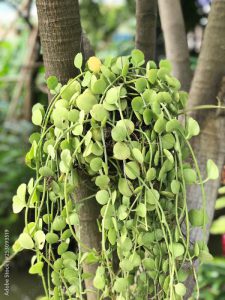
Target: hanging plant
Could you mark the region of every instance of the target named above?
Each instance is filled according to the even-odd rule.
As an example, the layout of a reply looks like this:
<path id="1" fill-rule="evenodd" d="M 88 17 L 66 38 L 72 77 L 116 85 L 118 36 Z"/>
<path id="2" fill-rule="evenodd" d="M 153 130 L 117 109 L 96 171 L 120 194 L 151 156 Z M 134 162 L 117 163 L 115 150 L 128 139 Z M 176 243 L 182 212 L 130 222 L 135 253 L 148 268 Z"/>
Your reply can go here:
<path id="1" fill-rule="evenodd" d="M 81 73 L 62 87 L 55 76 L 50 77 L 47 82 L 50 90 L 55 96 L 47 109 L 37 103 L 32 110 L 32 120 L 35 125 L 40 126 L 40 132 L 33 133 L 30 138 L 31 148 L 26 157 L 26 164 L 36 171 L 36 178 L 31 178 L 28 184 L 20 185 L 13 199 L 13 209 L 16 214 L 25 209 L 25 228 L 13 246 L 14 250 L 30 249 L 35 252 L 31 262 L 30 273 L 41 275 L 46 294 L 42 299 L 84 299 L 87 292 L 83 281 L 91 275 L 84 272 L 81 265 L 84 261 L 88 264 L 98 263 L 96 274 L 92 274 L 96 299 L 115 299 L 119 300 L 132 299 L 182 299 L 186 292 L 184 281 L 192 273 L 197 283 L 194 263 L 196 259 L 204 260 L 210 258 L 207 246 L 204 240 L 193 243 L 190 238 L 190 233 L 193 227 L 200 227 L 204 231 L 207 221 L 205 206 L 204 184 L 189 140 L 200 133 L 199 125 L 193 118 L 186 116 L 184 125 L 177 119 L 184 111 L 187 100 L 187 93 L 180 91 L 180 82 L 171 75 L 171 64 L 166 60 L 162 60 L 158 68 L 153 61 L 147 62 L 146 67 L 143 52 L 133 49 L 131 56 L 108 59 L 103 63 L 96 57 L 91 57 L 82 72 L 83 61 L 80 52 L 75 58 L 75 66 Z M 74 200 L 80 169 L 94 184 L 95 188 L 92 197 L 96 204 L 101 206 L 97 221 L 102 238 L 101 252 L 82 244 L 79 234 L 79 210 L 84 199 L 79 199 L 79 203 Z M 202 190 L 203 208 L 188 210 L 186 194 L 187 187 L 192 184 L 199 184 Z M 218 178 L 218 171 L 214 163 L 210 160 L 207 165 L 208 176 L 206 180 Z"/>

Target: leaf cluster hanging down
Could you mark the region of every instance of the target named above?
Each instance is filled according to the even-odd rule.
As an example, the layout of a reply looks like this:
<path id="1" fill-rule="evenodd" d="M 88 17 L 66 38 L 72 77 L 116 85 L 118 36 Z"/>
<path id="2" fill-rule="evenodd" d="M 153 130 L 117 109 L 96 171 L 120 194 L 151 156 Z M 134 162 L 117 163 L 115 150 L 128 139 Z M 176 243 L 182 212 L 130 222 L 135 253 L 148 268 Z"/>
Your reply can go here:
<path id="1" fill-rule="evenodd" d="M 93 276 L 93 283 L 99 300 L 107 298 L 121 300 L 130 299 L 182 299 L 187 292 L 183 282 L 192 272 L 196 278 L 193 262 L 198 258 L 202 260 L 210 258 L 206 244 L 202 240 L 192 244 L 190 240 L 190 231 L 195 226 L 205 229 L 207 221 L 203 191 L 203 205 L 201 209 L 188 211 L 186 197 L 186 189 L 188 184 L 200 184 L 204 192 L 203 182 L 189 140 L 200 133 L 199 125 L 194 119 L 187 117 L 183 126 L 177 118 L 185 107 L 187 100 L 187 93 L 180 91 L 180 82 L 171 75 L 171 64 L 166 60 L 162 60 L 158 68 L 153 61 L 145 62 L 143 52 L 134 49 L 130 56 L 106 59 L 104 63 L 96 57 L 90 58 L 82 72 L 83 59 L 80 53 L 75 57 L 74 64 L 82 73 L 62 87 L 55 77 L 50 77 L 47 82 L 49 88 L 55 96 L 47 109 L 37 103 L 33 108 L 32 122 L 40 127 L 40 131 L 33 133 L 30 138 L 31 148 L 26 157 L 27 164 L 36 171 L 36 178 L 32 178 L 27 185 L 22 183 L 13 199 L 13 209 L 16 214 L 25 209 L 25 228 L 14 245 L 14 250 L 31 249 L 37 251 L 31 262 L 30 273 L 42 276 L 46 293 L 45 299 L 82 299 L 87 292 L 84 287 L 84 280 L 90 276 L 82 270 L 82 263 L 98 264 L 97 272 Z M 101 252 L 88 248 L 81 244 L 78 232 L 74 229 L 79 227 L 79 205 L 73 201 L 73 194 L 77 186 L 79 169 L 83 170 L 95 182 L 96 190 L 93 200 L 101 206 L 98 222 L 102 238 Z M 210 160 L 207 165 L 208 176 L 206 180 L 214 179 L 219 176 L 215 164 Z M 43 269 L 46 264 L 51 281 L 45 279 Z M 113 268 L 115 256 L 119 263 L 118 269 Z M 76 250 L 71 251 L 71 246 L 77 244 Z M 34 213 L 28 214 L 31 209 Z"/>

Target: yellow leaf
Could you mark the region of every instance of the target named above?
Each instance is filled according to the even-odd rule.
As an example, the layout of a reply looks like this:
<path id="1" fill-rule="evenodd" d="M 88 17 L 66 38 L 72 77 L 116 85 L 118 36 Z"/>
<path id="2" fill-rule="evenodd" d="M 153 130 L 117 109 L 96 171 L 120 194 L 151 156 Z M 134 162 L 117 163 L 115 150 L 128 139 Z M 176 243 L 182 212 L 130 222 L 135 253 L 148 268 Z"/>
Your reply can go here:
<path id="1" fill-rule="evenodd" d="M 88 65 L 89 70 L 95 73 L 99 73 L 101 65 L 101 63 L 100 59 L 94 56 L 93 56 L 91 57 L 90 57 L 87 63 Z"/>

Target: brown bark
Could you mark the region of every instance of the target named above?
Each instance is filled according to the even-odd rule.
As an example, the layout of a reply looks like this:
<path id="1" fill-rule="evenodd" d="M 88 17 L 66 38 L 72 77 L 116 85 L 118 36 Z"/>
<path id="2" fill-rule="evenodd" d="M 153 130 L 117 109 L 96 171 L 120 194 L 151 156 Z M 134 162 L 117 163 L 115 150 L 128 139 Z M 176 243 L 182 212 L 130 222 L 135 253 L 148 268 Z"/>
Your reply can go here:
<path id="1" fill-rule="evenodd" d="M 65 83 L 77 73 L 73 63 L 75 54 L 81 51 L 81 28 L 79 12 L 79 5 L 77 0 L 66 0 L 62 1 L 58 0 L 49 1 L 45 0 L 36 0 L 38 14 L 40 35 L 43 52 L 44 63 L 46 71 L 46 76 L 55 75 L 61 83 Z"/>
<path id="2" fill-rule="evenodd" d="M 79 5 L 77 0 L 51 0 L 36 0 L 37 6 L 41 42 L 43 50 L 43 56 L 46 72 L 46 76 L 55 75 L 61 83 L 65 83 L 71 78 L 75 76 L 76 70 L 73 63 L 75 55 L 83 49 L 87 52 L 84 58 L 88 58 L 91 53 L 91 47 L 87 43 L 87 39 L 82 43 L 79 9 Z M 89 248 L 98 250 L 100 246 L 100 236 L 97 224 L 97 219 L 99 212 L 95 199 L 91 199 L 90 201 L 84 201 L 79 213 L 80 224 L 79 233 L 81 242 Z M 85 178 L 81 175 L 79 185 L 75 192 L 77 202 L 78 201 L 85 197 L 86 197 L 94 193 L 89 189 L 90 185 L 90 178 Z M 84 272 L 88 272 L 92 273 L 94 278 L 97 265 L 86 265 L 84 262 L 83 266 Z M 85 280 L 86 289 L 93 290 L 92 278 L 88 280 Z M 87 300 L 92 300 L 96 299 L 96 294 L 89 292 L 87 296 Z"/>
<path id="3" fill-rule="evenodd" d="M 189 58 L 189 54 L 186 36 L 185 27 L 181 6 L 180 0 L 158 0 L 159 10 L 162 28 L 164 34 L 166 54 L 167 58 L 172 62 L 173 70 L 173 75 L 179 79 L 181 83 L 182 89 L 188 91 L 190 87 L 191 79 L 191 72 Z"/>
<path id="4" fill-rule="evenodd" d="M 80 239 L 84 245 L 99 252 L 101 248 L 101 235 L 99 234 L 99 230 L 97 224 L 97 220 L 99 216 L 99 207 L 94 197 L 90 199 L 82 201 L 79 210 L 79 221 L 80 225 L 79 230 Z M 96 187 L 90 182 L 90 178 L 86 176 L 81 171 L 79 174 L 79 186 L 75 192 L 76 200 L 77 201 L 84 198 L 88 197 L 96 191 Z M 97 300 L 96 291 L 93 285 L 93 278 L 96 272 L 97 264 L 83 264 L 83 272 L 93 274 L 93 277 L 85 280 L 85 284 L 89 291 L 87 293 L 87 300 Z M 85 252 L 88 250 L 81 247 L 81 251 Z"/>
<path id="5" fill-rule="evenodd" d="M 212 104 L 216 104 L 216 97 L 218 93 L 220 83 L 225 72 L 225 42 L 223 38 L 225 30 L 225 0 L 213 0 L 212 6 L 207 27 L 205 33 L 202 47 L 197 68 L 190 91 L 190 107 L 197 105 Z M 201 135 L 195 138 L 192 144 L 195 153 L 200 166 L 201 172 L 205 175 L 206 162 L 209 158 L 213 159 L 217 165 L 221 174 L 223 168 L 225 155 L 225 118 L 223 114 L 219 115 L 216 111 L 206 110 L 199 110 L 192 114 L 199 123 L 201 128 Z M 214 207 L 218 189 L 220 184 L 220 180 L 216 181 L 209 181 L 205 186 L 207 201 L 206 205 L 209 219 L 207 234 L 209 236 L 209 228 L 214 215 Z M 199 187 L 193 186 L 188 190 L 188 204 L 189 208 L 197 207 L 201 207 L 201 195 Z M 198 230 L 194 230 L 192 234 L 192 240 L 198 240 L 202 238 L 202 232 Z M 193 281 L 189 280 L 188 287 L 189 294 L 191 293 L 193 285 Z"/>
<path id="6" fill-rule="evenodd" d="M 224 116 L 217 116 L 215 111 L 213 112 L 206 111 L 196 114 L 192 114 L 193 117 L 198 120 L 201 128 L 201 132 L 199 136 L 195 138 L 192 144 L 203 178 L 206 178 L 206 163 L 208 159 L 213 159 L 217 165 L 221 174 L 224 165 L 225 153 L 225 120 Z M 215 201 L 217 198 L 218 193 L 218 189 L 220 186 L 220 179 L 212 181 L 211 180 L 205 184 L 206 202 L 206 208 L 208 216 L 209 221 L 207 225 L 207 234 L 206 238 L 208 239 L 209 235 L 209 230 L 213 219 L 214 213 Z M 202 205 L 202 198 L 201 191 L 199 186 L 193 186 L 188 189 L 188 194 L 187 196 L 189 209 L 194 208 L 200 208 Z M 202 240 L 203 238 L 202 230 L 194 229 L 191 233 L 191 241 Z M 195 283 L 191 277 L 186 284 L 188 292 L 187 296 L 191 296 Z"/>
<path id="7" fill-rule="evenodd" d="M 221 86 L 220 90 L 218 94 L 218 99 L 221 104 L 221 105 L 225 106 L 225 76 L 223 76 L 223 78 L 221 82 Z M 223 111 L 219 111 L 220 114 L 225 114 L 224 109 Z"/>
<path id="8" fill-rule="evenodd" d="M 189 99 L 190 106 L 195 105 L 206 104 L 211 103 L 215 103 L 215 99 L 217 95 L 221 80 L 225 73 L 225 42 L 224 38 L 225 26 L 225 0 L 214 0 L 212 3 L 212 7 L 209 18 L 208 24 L 205 31 L 204 38 L 200 55 L 198 63 L 193 82 L 191 87 L 190 94 L 190 101 Z"/>
<path id="9" fill-rule="evenodd" d="M 136 42 L 136 48 L 140 50 L 144 53 L 146 61 L 150 60 L 155 58 L 156 38 L 156 34 L 157 12 L 157 0 L 136 0 L 136 39 L 135 44 Z"/>
<path id="10" fill-rule="evenodd" d="M 86 32 L 82 32 L 82 52 L 84 56 L 84 61 L 87 61 L 90 57 L 95 55 L 95 53 L 86 34 L 84 33 Z"/>

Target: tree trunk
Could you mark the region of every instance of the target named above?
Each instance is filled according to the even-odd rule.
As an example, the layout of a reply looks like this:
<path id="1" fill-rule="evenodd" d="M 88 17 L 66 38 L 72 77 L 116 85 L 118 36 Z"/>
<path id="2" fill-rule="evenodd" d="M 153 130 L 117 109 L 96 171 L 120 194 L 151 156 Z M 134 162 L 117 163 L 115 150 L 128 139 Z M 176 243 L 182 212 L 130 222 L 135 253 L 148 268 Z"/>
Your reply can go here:
<path id="1" fill-rule="evenodd" d="M 82 32 L 82 52 L 84 57 L 84 61 L 87 61 L 89 58 L 90 57 L 95 55 L 95 53 L 86 34 L 84 33 L 86 32 Z"/>
<path id="2" fill-rule="evenodd" d="M 77 0 L 54 0 L 50 1 L 46 0 L 36 0 L 37 6 L 41 42 L 43 50 L 43 56 L 46 73 L 46 77 L 51 75 L 55 75 L 61 83 L 65 83 L 76 75 L 76 69 L 74 66 L 74 58 L 77 53 L 83 50 L 85 51 L 85 58 L 87 58 L 91 55 L 93 55 L 90 45 L 86 37 L 82 39 L 81 34 L 81 28 L 79 10 L 79 5 Z M 89 201 L 84 201 L 79 212 L 80 225 L 79 232 L 81 242 L 89 248 L 98 250 L 100 246 L 101 236 L 98 229 L 97 220 L 99 210 L 93 198 Z M 79 202 L 82 198 L 90 196 L 94 192 L 87 188 L 91 186 L 89 177 L 80 176 L 79 185 L 75 192 L 76 200 Z M 83 266 L 84 272 L 88 272 L 92 273 L 94 277 L 97 266 L 93 265 L 89 266 L 84 263 Z M 86 289 L 93 290 L 93 280 L 88 278 L 85 282 Z M 87 295 L 87 300 L 92 300 L 96 299 L 96 294 L 89 292 Z"/>
<path id="3" fill-rule="evenodd" d="M 225 73 L 225 42 L 224 38 L 225 26 L 225 0 L 213 0 L 211 11 L 209 17 L 208 24 L 205 31 L 202 47 L 200 54 L 198 63 L 193 82 L 191 87 L 189 100 L 190 106 L 195 105 L 214 103 L 217 95 L 222 78 Z"/>
<path id="4" fill-rule="evenodd" d="M 156 34 L 157 12 L 157 0 L 136 0 L 136 48 L 140 50 L 144 53 L 146 61 L 150 60 L 155 58 L 156 38 Z"/>
<path id="5" fill-rule="evenodd" d="M 100 209 L 94 198 L 81 202 L 81 206 L 79 210 L 79 233 L 80 239 L 83 244 L 99 252 L 101 248 L 101 235 L 99 235 L 99 231 L 96 220 L 98 219 L 100 212 L 99 214 Z M 91 183 L 88 177 L 80 171 L 79 174 L 79 188 L 75 192 L 76 202 L 91 195 L 96 189 L 95 184 Z M 88 300 L 93 300 L 97 299 L 96 296 L 96 291 L 93 285 L 93 278 L 90 278 L 85 281 L 86 288 L 88 288 L 87 297 Z M 87 273 L 95 275 L 97 267 L 97 264 L 83 264 L 83 269 L 84 273 Z M 81 247 L 80 250 L 86 252 L 87 250 Z"/>
<path id="6" fill-rule="evenodd" d="M 62 1 L 58 0 L 49 1 L 45 0 L 36 0 L 39 23 L 39 28 L 43 53 L 44 63 L 46 71 L 46 76 L 55 75 L 62 84 L 67 83 L 68 79 L 74 77 L 76 70 L 73 63 L 75 54 L 81 51 L 81 28 L 78 1 L 76 0 L 66 0 Z"/>
<path id="7" fill-rule="evenodd" d="M 222 78 L 225 73 L 225 41 L 223 38 L 225 30 L 225 0 L 213 0 L 212 6 L 207 27 L 205 33 L 202 47 L 196 71 L 191 88 L 190 95 L 190 107 L 195 105 L 216 104 L 216 98 Z M 200 136 L 195 138 L 192 144 L 194 150 L 202 173 L 205 174 L 206 162 L 209 158 L 213 159 L 216 163 L 221 173 L 224 164 L 225 152 L 225 119 L 222 113 L 218 115 L 216 111 L 206 110 L 198 110 L 192 114 L 199 123 L 201 128 L 201 132 Z M 209 234 L 209 228 L 214 215 L 214 207 L 218 189 L 220 182 L 219 181 L 209 181 L 205 186 L 207 201 L 207 209 L 209 220 L 207 234 L 207 238 Z M 201 207 L 201 195 L 199 187 L 193 186 L 188 190 L 188 204 L 189 208 Z M 192 240 L 198 240 L 202 238 L 202 232 L 198 230 L 194 230 L 192 234 Z M 189 280 L 188 287 L 189 295 L 191 293 L 193 285 L 193 281 Z"/>
<path id="8" fill-rule="evenodd" d="M 158 0 L 159 10 L 162 28 L 164 34 L 166 54 L 167 58 L 172 62 L 173 68 L 173 75 L 180 80 L 182 89 L 188 91 L 190 87 L 191 79 L 191 72 L 189 58 L 189 54 L 186 36 L 185 27 L 181 6 L 180 0 Z"/>

